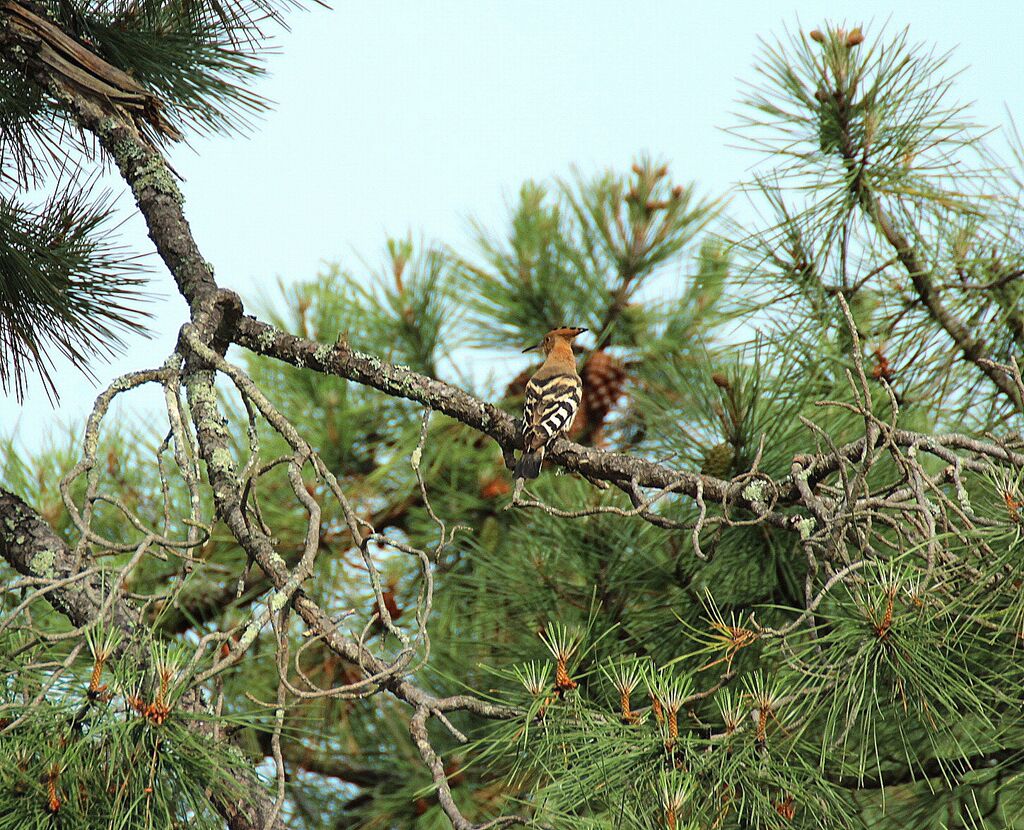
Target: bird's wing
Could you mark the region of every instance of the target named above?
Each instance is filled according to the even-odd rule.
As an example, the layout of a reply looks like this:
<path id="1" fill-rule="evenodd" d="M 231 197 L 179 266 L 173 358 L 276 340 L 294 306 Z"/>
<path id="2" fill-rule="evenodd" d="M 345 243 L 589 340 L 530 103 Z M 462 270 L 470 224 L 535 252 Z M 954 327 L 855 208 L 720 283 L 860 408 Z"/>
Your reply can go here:
<path id="1" fill-rule="evenodd" d="M 536 449 L 547 444 L 551 439 L 565 432 L 571 424 L 579 405 L 582 394 L 582 385 L 579 377 L 574 374 L 557 374 L 541 379 L 533 378 L 527 383 L 524 408 L 524 442 L 529 449 Z"/>

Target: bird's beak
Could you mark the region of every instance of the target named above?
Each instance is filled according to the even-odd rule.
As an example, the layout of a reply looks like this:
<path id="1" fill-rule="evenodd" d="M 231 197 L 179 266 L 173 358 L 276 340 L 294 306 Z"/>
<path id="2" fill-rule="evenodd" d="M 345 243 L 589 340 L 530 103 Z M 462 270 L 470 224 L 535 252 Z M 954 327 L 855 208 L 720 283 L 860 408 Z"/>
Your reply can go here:
<path id="1" fill-rule="evenodd" d="M 539 349 L 541 345 L 540 343 L 539 343 L 532 346 L 526 348 L 522 350 L 522 353 L 526 353 L 535 350 Z"/>

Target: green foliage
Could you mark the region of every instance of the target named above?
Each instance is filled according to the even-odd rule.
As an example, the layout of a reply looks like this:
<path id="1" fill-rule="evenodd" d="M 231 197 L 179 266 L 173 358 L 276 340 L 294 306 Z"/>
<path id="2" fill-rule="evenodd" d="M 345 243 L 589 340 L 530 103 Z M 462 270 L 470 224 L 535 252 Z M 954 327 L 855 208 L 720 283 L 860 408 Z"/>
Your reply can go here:
<path id="1" fill-rule="evenodd" d="M 518 202 L 510 218 L 511 230 L 506 238 L 491 236 L 482 228 L 478 228 L 479 243 L 486 266 L 464 265 L 463 287 L 474 314 L 474 339 L 485 345 L 502 346 L 518 342 L 531 346 L 537 333 L 566 325 L 593 326 L 598 305 L 599 282 L 580 255 L 568 241 L 569 231 L 562 207 L 551 203 L 547 187 L 529 181 L 521 189 Z"/>
<path id="2" fill-rule="evenodd" d="M 768 325 L 804 326 L 843 331 L 832 297 L 841 292 L 850 302 L 863 338 L 898 370 L 906 396 L 936 403 L 935 413 L 949 413 L 955 397 L 953 425 L 992 403 L 990 386 L 979 384 L 976 370 L 955 359 L 960 350 L 947 348 L 949 332 L 933 324 L 937 308 L 957 321 L 970 321 L 965 332 L 987 344 L 993 359 L 1007 361 L 1024 339 L 1020 310 L 1019 217 L 1010 173 L 981 142 L 983 131 L 970 122 L 966 106 L 956 102 L 948 56 L 911 42 L 907 32 L 863 38 L 859 31 L 829 25 L 815 39 L 802 32 L 762 44 L 758 83 L 748 86 L 740 101 L 745 106 L 733 133 L 772 167 L 756 174 L 754 187 L 768 222 L 750 235 L 738 233 L 737 262 L 751 291 L 744 305 L 748 311 L 772 308 Z M 1006 284 L 1009 295 L 991 289 Z"/>
<path id="3" fill-rule="evenodd" d="M 0 747 L 0 828 L 105 827 L 158 829 L 180 827 L 218 828 L 223 825 L 210 800 L 237 798 L 240 792 L 237 778 L 245 759 L 224 753 L 211 739 L 202 739 L 182 724 L 187 714 L 171 711 L 164 720 L 142 711 L 144 703 L 166 702 L 172 710 L 183 666 L 163 649 L 157 649 L 152 674 L 119 662 L 116 673 L 103 667 L 118 641 L 114 635 L 95 633 L 90 642 L 96 647 L 77 658 L 64 645 L 32 646 L 29 636 L 8 630 L 0 639 L 0 652 L 3 656 L 3 683 L 0 704 L 5 731 Z M 71 659 L 74 671 L 64 674 L 58 687 L 45 688 L 47 660 Z M 163 671 L 170 680 L 162 694 L 156 673 Z"/>
<path id="4" fill-rule="evenodd" d="M 51 397 L 59 397 L 60 389 L 51 374 L 54 351 L 85 370 L 89 359 L 118 352 L 122 348 L 121 333 L 140 331 L 146 315 L 137 308 L 143 297 L 140 261 L 111 239 L 112 208 L 108 194 L 97 194 L 69 179 L 42 206 L 29 206 L 16 199 L 0 198 L 0 334 L 0 389 L 22 397 L 28 373 L 39 373 Z"/>
<path id="5" fill-rule="evenodd" d="M 979 167 L 962 108 L 949 102 L 944 62 L 906 39 L 831 27 L 764 47 L 759 86 L 746 89 L 740 135 L 770 157 L 750 193 L 764 221 L 739 228 L 648 158 L 627 172 L 524 185 L 505 227 L 482 228 L 473 251 L 390 242 L 381 268 L 335 268 L 262 299 L 262 316 L 296 335 L 374 355 L 461 386 L 513 412 L 519 407 L 521 348 L 561 323 L 587 326 L 581 367 L 601 354 L 623 371 L 610 412 L 580 440 L 731 482 L 724 500 L 651 493 L 646 520 L 623 492 L 546 469 L 527 494 L 541 504 L 508 511 L 509 471 L 490 439 L 435 413 L 419 451 L 422 409 L 406 398 L 251 355 L 243 357 L 248 374 L 336 474 L 354 514 L 402 544 L 435 552 L 430 642 L 415 653 L 415 683 L 441 695 L 465 690 L 518 709 L 517 717 L 489 721 L 452 712 L 450 729 L 430 732 L 458 806 L 475 825 L 512 812 L 552 829 L 1020 827 L 1020 766 L 1024 751 L 1019 653 L 1024 621 L 1024 472 L 967 450 L 948 462 L 928 437 L 909 447 L 893 438 L 899 430 L 977 435 L 1019 452 L 1024 420 L 956 339 L 958 321 L 998 360 L 1019 353 L 1023 250 L 1009 185 Z M 5 644 L 10 665 L 1 706 L 30 717 L 0 736 L 0 804 L 28 826 L 46 827 L 46 769 L 58 762 L 68 816 L 104 827 L 211 823 L 207 806 L 189 800 L 211 781 L 228 797 L 232 754 L 180 731 L 181 710 L 156 725 L 129 700 L 160 687 L 151 669 L 111 679 L 112 699 L 90 703 L 88 730 L 60 745 L 82 697 L 88 654 L 117 646 L 95 630 L 40 709 L 26 705 L 73 640 Z M 245 659 L 209 681 L 243 750 L 266 759 L 274 753 L 264 703 L 278 695 L 278 635 L 288 646 L 290 679 L 280 743 L 288 779 L 284 815 L 295 828 L 439 829 L 448 825 L 407 725 L 408 709 L 384 694 L 320 692 L 353 683 L 361 673 L 308 631 L 259 629 Z M 168 549 L 140 561 L 129 584 L 155 642 L 150 664 L 173 662 L 173 644 L 232 641 L 269 603 L 269 585 L 214 516 L 205 490 L 198 511 L 212 527 L 185 562 Z M 373 539 L 358 551 L 337 506 L 324 509 L 314 574 L 301 589 L 383 660 L 400 652 L 399 638 L 383 626 L 366 571 L 374 567 L 397 630 L 412 633 L 425 606 L 419 559 Z M 154 435 L 103 435 L 96 476 L 151 527 L 164 526 L 164 494 L 174 516 L 165 532 L 185 533 L 189 497 L 180 480 L 162 485 L 153 459 L 170 457 L 163 423 Z M 263 523 L 287 565 L 302 556 L 307 516 L 282 463 L 248 483 L 246 521 Z M 109 32 L 103 48 L 209 123 L 226 97 L 190 97 L 180 78 L 204 74 Z M 2 475 L 74 541 L 55 481 L 75 455 L 62 447 L 33 460 L 7 453 Z M 225 387 L 232 455 L 243 475 L 281 460 L 288 448 Z M 94 529 L 129 549 L 141 539 L 115 504 L 96 502 Z M 129 779 L 132 817 L 120 826 L 103 781 Z M 833 513 L 791 495 L 803 483 L 832 500 Z M 228 33 L 219 13 L 206 10 L 186 20 Z M 35 628 L 64 633 L 57 613 L 44 610 Z M 306 468 L 300 483 L 317 498 L 327 486 Z M 145 75 L 145 55 L 164 68 Z"/>
<path id="6" fill-rule="evenodd" d="M 173 127 L 195 131 L 234 131 L 248 126 L 249 118 L 266 110 L 267 103 L 248 88 L 264 71 L 262 56 L 265 49 L 267 19 L 284 26 L 283 12 L 301 5 L 287 0 L 233 0 L 226 2 L 179 0 L 143 0 L 129 5 L 109 0 L 90 0 L 78 5 L 52 1 L 45 6 L 54 19 L 87 44 L 105 60 L 128 73 L 161 100 L 163 113 Z"/>
<path id="7" fill-rule="evenodd" d="M 503 238 L 477 227 L 482 265 L 462 257 L 463 283 L 474 325 L 472 342 L 501 347 L 515 342 L 532 343 L 537 333 L 566 325 L 583 326 L 594 332 L 599 345 L 614 340 L 635 346 L 653 310 L 631 301 L 701 232 L 717 212 L 715 202 L 696 199 L 693 188 L 672 184 L 666 167 L 645 159 L 633 165 L 631 178 L 609 172 L 588 180 L 577 174 L 572 182 L 558 182 L 556 191 L 532 181 L 524 185 L 510 221 L 510 232 Z M 705 286 L 720 278 L 711 262 L 716 256 L 709 247 L 705 255 L 705 272 L 696 290 L 715 292 Z"/>

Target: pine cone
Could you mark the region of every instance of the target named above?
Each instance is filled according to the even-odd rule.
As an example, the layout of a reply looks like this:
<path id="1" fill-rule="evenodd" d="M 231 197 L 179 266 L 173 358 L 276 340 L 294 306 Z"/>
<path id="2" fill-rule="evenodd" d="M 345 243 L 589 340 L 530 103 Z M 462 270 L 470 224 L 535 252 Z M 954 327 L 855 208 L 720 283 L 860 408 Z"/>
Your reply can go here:
<path id="1" fill-rule="evenodd" d="M 592 352 L 582 370 L 583 394 L 581 410 L 586 409 L 588 422 L 593 430 L 599 429 L 622 395 L 626 374 L 625 368 L 619 360 L 604 350 Z"/>
<path id="2" fill-rule="evenodd" d="M 586 388 L 584 385 L 583 398 L 566 433 L 566 436 L 571 440 L 578 442 L 585 441 L 587 436 L 592 435 L 586 402 Z"/>

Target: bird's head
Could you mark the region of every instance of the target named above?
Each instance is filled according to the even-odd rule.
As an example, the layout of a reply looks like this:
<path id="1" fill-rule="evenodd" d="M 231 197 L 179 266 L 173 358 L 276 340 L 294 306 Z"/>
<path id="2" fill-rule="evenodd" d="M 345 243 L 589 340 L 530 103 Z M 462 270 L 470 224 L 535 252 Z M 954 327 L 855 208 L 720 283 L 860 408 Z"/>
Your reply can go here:
<path id="1" fill-rule="evenodd" d="M 565 343 L 571 349 L 574 339 L 579 335 L 587 331 L 587 328 L 575 327 L 559 327 L 548 332 L 540 343 L 522 350 L 524 353 L 535 350 L 542 350 L 545 355 L 549 354 L 559 342 Z"/>

